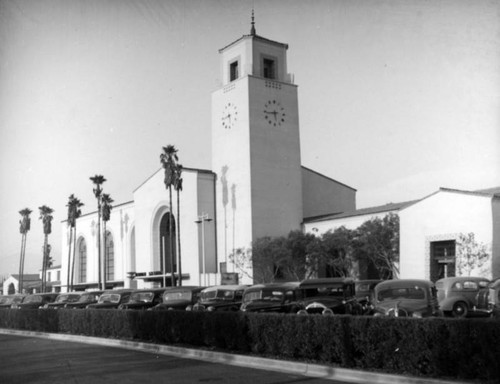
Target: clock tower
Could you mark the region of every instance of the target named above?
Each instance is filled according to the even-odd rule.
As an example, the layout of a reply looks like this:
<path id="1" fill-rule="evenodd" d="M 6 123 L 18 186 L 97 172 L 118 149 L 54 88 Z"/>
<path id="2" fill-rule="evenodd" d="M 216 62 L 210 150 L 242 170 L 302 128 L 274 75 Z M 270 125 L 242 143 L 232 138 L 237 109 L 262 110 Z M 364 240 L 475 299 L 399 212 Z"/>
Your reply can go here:
<path id="1" fill-rule="evenodd" d="M 297 86 L 292 83 L 291 75 L 287 73 L 287 54 L 288 45 L 267 39 L 256 34 L 253 16 L 251 32 L 219 50 L 223 85 L 212 94 L 212 170 L 218 175 L 216 186 L 217 253 L 219 262 L 227 262 L 227 272 L 238 272 L 228 257 L 237 250 L 250 248 L 252 241 L 260 237 L 286 235 L 292 230 L 300 229 L 303 218 L 302 197 L 302 176 L 300 153 Z M 248 275 L 253 276 L 253 271 L 249 268 Z"/>

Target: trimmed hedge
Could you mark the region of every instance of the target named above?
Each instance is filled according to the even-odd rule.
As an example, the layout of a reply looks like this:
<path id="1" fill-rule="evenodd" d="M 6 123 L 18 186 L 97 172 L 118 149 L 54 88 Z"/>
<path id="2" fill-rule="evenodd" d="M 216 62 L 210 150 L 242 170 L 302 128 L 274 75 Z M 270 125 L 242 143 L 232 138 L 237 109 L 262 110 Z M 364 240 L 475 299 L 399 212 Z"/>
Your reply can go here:
<path id="1" fill-rule="evenodd" d="M 36 331 L 137 340 L 165 344 L 185 345 L 292 360 L 297 360 L 342 367 L 438 378 L 496 380 L 500 377 L 500 322 L 496 319 L 456 319 L 436 318 L 428 319 L 339 316 L 328 317 L 234 312 L 146 311 L 98 310 L 7 310 L 0 310 L 0 327 Z"/>

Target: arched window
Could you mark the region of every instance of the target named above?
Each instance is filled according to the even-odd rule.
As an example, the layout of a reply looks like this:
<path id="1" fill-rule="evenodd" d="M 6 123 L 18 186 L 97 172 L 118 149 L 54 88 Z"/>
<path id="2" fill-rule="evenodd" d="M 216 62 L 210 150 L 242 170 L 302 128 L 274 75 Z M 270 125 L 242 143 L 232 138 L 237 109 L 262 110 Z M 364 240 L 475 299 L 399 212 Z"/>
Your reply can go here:
<path id="1" fill-rule="evenodd" d="M 114 253 L 114 246 L 113 237 L 111 233 L 112 232 L 106 231 L 105 257 L 106 263 L 105 262 L 106 268 L 106 281 L 112 281 L 116 278 L 114 273 L 115 267 L 114 262 L 115 264 Z"/>
<path id="2" fill-rule="evenodd" d="M 168 273 L 172 272 L 172 261 L 173 263 L 173 268 L 175 273 L 177 271 L 176 258 L 176 236 L 175 219 L 173 215 L 168 212 L 163 215 L 160 224 L 160 266 L 162 273 L 164 270 Z M 165 260 L 166 267 L 165 270 L 163 264 Z M 170 228 L 172 232 L 170 236 Z"/>
<path id="3" fill-rule="evenodd" d="M 83 283 L 87 281 L 87 250 L 86 243 L 85 239 L 81 238 L 78 244 L 78 282 Z"/>

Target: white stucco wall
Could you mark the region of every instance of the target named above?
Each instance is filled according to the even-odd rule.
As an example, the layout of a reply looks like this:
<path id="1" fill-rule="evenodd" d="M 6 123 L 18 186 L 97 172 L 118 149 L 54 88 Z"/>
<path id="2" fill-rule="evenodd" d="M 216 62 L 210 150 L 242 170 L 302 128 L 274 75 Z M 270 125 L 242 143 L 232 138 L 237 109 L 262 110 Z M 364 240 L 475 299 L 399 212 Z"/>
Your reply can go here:
<path id="1" fill-rule="evenodd" d="M 430 241 L 456 240 L 460 233 L 474 233 L 477 242 L 486 244 L 491 249 L 493 239 L 492 234 L 493 223 L 491 197 L 476 194 L 445 191 L 440 191 L 400 211 L 400 278 L 417 278 L 430 279 Z M 491 271 L 484 276 L 491 278 Z"/>

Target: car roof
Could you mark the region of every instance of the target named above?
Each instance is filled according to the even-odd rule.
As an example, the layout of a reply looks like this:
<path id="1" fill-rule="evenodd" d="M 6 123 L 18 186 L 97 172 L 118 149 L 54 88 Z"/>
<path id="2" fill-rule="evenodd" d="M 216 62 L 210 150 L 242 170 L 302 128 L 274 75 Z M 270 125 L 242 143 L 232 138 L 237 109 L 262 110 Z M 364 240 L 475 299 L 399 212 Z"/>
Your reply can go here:
<path id="1" fill-rule="evenodd" d="M 167 287 L 167 290 L 166 288 L 165 293 L 175 292 L 182 291 L 191 291 L 202 290 L 208 287 L 201 286 L 203 287 L 197 286 L 177 286 L 175 287 Z"/>
<path id="2" fill-rule="evenodd" d="M 441 283 L 444 285 L 450 285 L 456 282 L 471 281 L 477 281 L 475 282 L 481 281 L 485 281 L 489 282 L 490 280 L 486 278 L 482 277 L 466 276 L 459 276 L 457 277 L 450 277 L 444 278 L 437 280 L 436 284 Z"/>
<path id="3" fill-rule="evenodd" d="M 304 280 L 300 282 L 300 286 L 301 288 L 325 286 L 335 284 L 335 285 L 342 284 L 350 284 L 354 283 L 354 279 L 350 278 L 342 278 L 338 277 L 340 278 L 324 278 L 310 279 Z"/>
<path id="4" fill-rule="evenodd" d="M 248 288 L 248 285 L 217 285 L 219 286 L 214 286 L 208 287 L 203 290 L 205 292 L 214 291 L 219 289 L 234 290 L 239 290 Z"/>
<path id="5" fill-rule="evenodd" d="M 413 285 L 418 285 L 426 287 L 433 287 L 434 285 L 433 281 L 422 279 L 394 279 L 392 280 L 388 280 L 378 283 L 374 289 L 378 291 L 384 288 L 396 288 L 407 287 Z"/>
<path id="6" fill-rule="evenodd" d="M 265 288 L 278 289 L 294 289 L 298 287 L 300 283 L 301 282 L 284 282 L 282 283 L 275 283 L 257 284 L 249 287 L 245 290 L 248 291 L 257 290 Z"/>
<path id="7" fill-rule="evenodd" d="M 106 290 L 101 293 L 106 294 L 116 294 L 125 293 L 134 292 L 138 290 L 136 289 L 116 289 L 114 290 Z"/>

